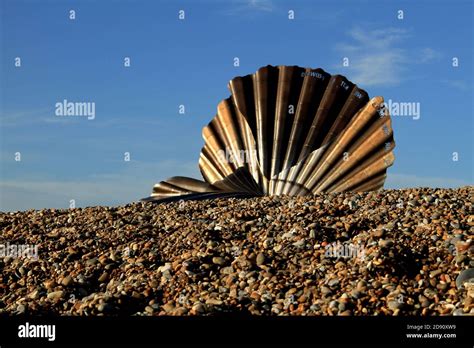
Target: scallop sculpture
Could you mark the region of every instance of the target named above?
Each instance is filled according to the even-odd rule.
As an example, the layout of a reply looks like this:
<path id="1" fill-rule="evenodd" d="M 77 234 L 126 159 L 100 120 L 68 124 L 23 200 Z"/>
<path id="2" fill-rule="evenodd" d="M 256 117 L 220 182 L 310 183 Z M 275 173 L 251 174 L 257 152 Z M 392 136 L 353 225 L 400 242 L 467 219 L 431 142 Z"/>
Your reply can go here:
<path id="1" fill-rule="evenodd" d="M 254 74 L 234 78 L 228 84 L 232 96 L 219 103 L 216 116 L 203 129 L 204 146 L 200 154 L 199 165 L 204 181 L 183 177 L 172 177 L 155 185 L 152 194 L 145 201 L 171 201 L 183 199 L 201 199 L 217 197 L 243 197 L 265 195 L 308 195 L 321 192 L 360 191 L 378 190 L 383 187 L 387 168 L 394 163 L 394 142 L 390 116 L 380 95 L 371 99 L 366 92 L 341 75 L 331 75 L 321 69 L 304 68 L 296 66 L 267 66 L 261 68 Z"/>

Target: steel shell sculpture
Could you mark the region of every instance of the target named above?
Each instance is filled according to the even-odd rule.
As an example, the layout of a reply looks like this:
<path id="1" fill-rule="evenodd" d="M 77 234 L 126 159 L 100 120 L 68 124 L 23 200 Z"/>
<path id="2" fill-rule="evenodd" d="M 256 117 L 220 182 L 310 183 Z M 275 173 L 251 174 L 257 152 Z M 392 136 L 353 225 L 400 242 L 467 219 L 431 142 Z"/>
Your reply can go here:
<path id="1" fill-rule="evenodd" d="M 151 196 L 143 200 L 152 201 L 163 201 L 232 196 L 283 195 L 306 195 L 319 192 L 358 191 L 368 191 L 382 188 L 386 177 L 386 169 L 393 164 L 394 158 L 393 152 L 394 144 L 390 115 L 384 106 L 382 97 L 369 98 L 367 93 L 341 75 L 332 76 L 323 70 L 290 66 L 267 66 L 261 68 L 254 74 L 232 79 L 228 86 L 232 95 L 219 103 L 216 116 L 203 130 L 204 146 L 200 154 L 199 167 L 205 181 L 182 177 L 172 177 L 155 185 Z"/>

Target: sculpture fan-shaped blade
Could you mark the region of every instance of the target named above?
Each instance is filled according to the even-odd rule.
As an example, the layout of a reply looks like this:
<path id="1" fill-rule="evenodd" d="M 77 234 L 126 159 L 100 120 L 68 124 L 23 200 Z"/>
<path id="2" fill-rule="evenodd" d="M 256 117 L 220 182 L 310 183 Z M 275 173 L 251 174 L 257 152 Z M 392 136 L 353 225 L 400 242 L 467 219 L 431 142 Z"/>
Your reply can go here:
<path id="1" fill-rule="evenodd" d="M 193 199 L 215 197 L 263 195 L 305 195 L 324 191 L 333 192 L 350 190 L 355 191 L 377 190 L 383 187 L 387 168 L 393 164 L 394 158 L 393 153 L 394 143 L 390 117 L 384 106 L 382 97 L 369 98 L 368 94 L 341 75 L 332 76 L 323 70 L 288 66 L 268 66 L 259 69 L 255 74 L 234 78 L 228 83 L 232 95 L 219 103 L 216 116 L 203 130 L 204 146 L 199 157 L 199 167 L 205 181 L 181 177 L 174 177 L 155 185 L 152 195 L 147 200 Z"/>

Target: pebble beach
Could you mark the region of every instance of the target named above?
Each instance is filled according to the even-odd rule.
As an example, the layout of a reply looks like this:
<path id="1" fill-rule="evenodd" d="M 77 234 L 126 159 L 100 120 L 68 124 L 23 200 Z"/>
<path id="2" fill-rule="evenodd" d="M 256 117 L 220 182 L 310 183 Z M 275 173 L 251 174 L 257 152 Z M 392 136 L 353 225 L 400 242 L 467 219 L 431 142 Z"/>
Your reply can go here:
<path id="1" fill-rule="evenodd" d="M 357 193 L 339 193 L 300 197 L 261 197 L 242 199 L 230 198 L 157 204 L 140 202 L 118 207 L 100 207 L 33 210 L 0 214 L 0 280 L 0 315 L 66 315 L 81 316 L 227 315 L 355 316 L 364 315 L 474 315 L 474 309 L 474 236 L 473 186 L 455 189 L 432 189 L 424 188 Z M 25 253 L 12 254 L 13 247 L 28 246 Z"/>

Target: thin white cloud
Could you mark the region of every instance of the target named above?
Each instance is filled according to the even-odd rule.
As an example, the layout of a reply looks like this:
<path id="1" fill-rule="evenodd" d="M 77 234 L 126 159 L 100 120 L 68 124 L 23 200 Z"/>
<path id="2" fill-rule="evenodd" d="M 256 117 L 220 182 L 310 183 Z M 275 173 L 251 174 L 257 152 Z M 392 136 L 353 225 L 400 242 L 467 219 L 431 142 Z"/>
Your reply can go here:
<path id="1" fill-rule="evenodd" d="M 248 0 L 246 1 L 245 1 L 247 6 L 250 8 L 261 11 L 265 11 L 269 12 L 273 11 L 274 7 L 272 1 L 268 0 Z"/>
<path id="2" fill-rule="evenodd" d="M 430 47 L 421 48 L 414 51 L 404 48 L 404 44 L 410 37 L 410 33 L 407 29 L 393 28 L 389 28 L 369 30 L 363 29 L 359 27 L 355 27 L 348 34 L 352 41 L 336 44 L 336 50 L 341 53 L 342 57 L 349 57 L 349 65 L 347 68 L 352 81 L 361 86 L 392 86 L 397 85 L 407 79 L 410 64 L 420 64 L 427 63 L 440 58 L 441 53 Z"/>
<path id="3" fill-rule="evenodd" d="M 6 113 L 2 112 L 0 116 L 0 126 L 4 127 L 11 126 L 26 126 L 43 122 L 46 117 L 52 110 L 51 108 L 38 108 L 40 109 L 21 110 L 13 112 Z"/>
<path id="4" fill-rule="evenodd" d="M 59 117 L 55 115 L 54 109 L 50 108 L 42 108 L 38 109 L 21 110 L 5 113 L 4 111 L 0 116 L 0 127 L 21 127 L 34 126 L 40 124 L 63 125 L 77 125 L 85 121 L 89 126 L 98 127 L 102 127 L 125 126 L 129 127 L 134 126 L 160 126 L 164 123 L 157 117 L 141 118 L 140 122 L 136 122 L 136 116 L 122 115 L 101 114 L 92 120 L 88 120 L 87 117 Z"/>
<path id="5" fill-rule="evenodd" d="M 462 91 L 466 91 L 470 90 L 470 86 L 468 82 L 463 80 L 444 80 L 441 82 L 445 84 L 449 87 Z"/>
<path id="6" fill-rule="evenodd" d="M 341 7 L 336 10 L 328 11 L 322 11 L 317 7 L 310 8 L 305 8 L 305 10 L 297 13 L 298 18 L 304 18 L 305 21 L 312 21 L 316 25 L 325 26 L 340 22 L 343 16 L 347 15 L 348 9 L 344 7 Z"/>
<path id="7" fill-rule="evenodd" d="M 104 205 L 116 205 L 125 204 L 136 201 L 149 195 L 154 184 L 171 176 L 187 176 L 202 179 L 195 161 L 185 162 L 180 162 L 173 160 L 168 160 L 157 163 L 135 162 L 128 163 L 122 171 L 114 173 L 101 173 L 95 174 L 81 180 L 55 180 L 28 178 L 24 180 L 20 179 L 4 180 L 0 181 L 0 211 L 11 211 L 48 208 L 68 208 L 70 199 L 74 199 L 77 207 Z"/>
<path id="8" fill-rule="evenodd" d="M 275 4 L 270 0 L 242 0 L 240 1 L 234 1 L 231 6 L 231 7 L 227 9 L 224 13 L 228 15 L 247 15 L 265 12 L 269 13 L 275 11 Z"/>
<path id="9" fill-rule="evenodd" d="M 420 59 L 421 64 L 422 63 L 426 63 L 431 61 L 438 60 L 442 57 L 441 53 L 437 51 L 432 48 L 427 47 L 422 49 L 421 50 L 419 55 Z"/>
<path id="10" fill-rule="evenodd" d="M 385 184 L 385 188 L 391 188 L 396 189 L 418 187 L 445 188 L 456 188 L 466 186 L 470 186 L 474 183 L 463 180 L 451 178 L 433 177 L 423 177 L 415 175 L 409 174 L 390 173 L 387 177 Z"/>
<path id="11" fill-rule="evenodd" d="M 402 67 L 406 61 L 406 54 L 405 49 L 399 47 L 399 43 L 409 35 L 405 29 L 391 28 L 371 30 L 366 30 L 356 27 L 349 32 L 352 42 L 339 44 L 335 48 L 340 51 L 344 57 L 349 58 L 349 66 L 347 67 L 351 74 L 351 80 L 362 86 L 389 85 L 395 85 L 400 83 L 404 68 Z"/>

